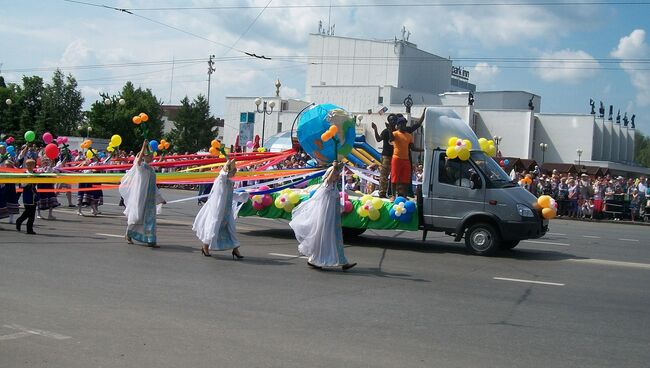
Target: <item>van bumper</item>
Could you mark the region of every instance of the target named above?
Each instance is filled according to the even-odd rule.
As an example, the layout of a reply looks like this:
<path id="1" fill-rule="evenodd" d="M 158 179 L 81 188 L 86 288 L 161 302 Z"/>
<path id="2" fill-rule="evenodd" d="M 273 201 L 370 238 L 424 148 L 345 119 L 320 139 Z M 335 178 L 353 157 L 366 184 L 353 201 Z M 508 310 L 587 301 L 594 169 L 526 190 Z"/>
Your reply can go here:
<path id="1" fill-rule="evenodd" d="M 515 222 L 501 222 L 501 234 L 503 240 L 516 240 L 533 239 L 541 237 L 548 231 L 548 221 L 535 218 L 536 220 Z"/>

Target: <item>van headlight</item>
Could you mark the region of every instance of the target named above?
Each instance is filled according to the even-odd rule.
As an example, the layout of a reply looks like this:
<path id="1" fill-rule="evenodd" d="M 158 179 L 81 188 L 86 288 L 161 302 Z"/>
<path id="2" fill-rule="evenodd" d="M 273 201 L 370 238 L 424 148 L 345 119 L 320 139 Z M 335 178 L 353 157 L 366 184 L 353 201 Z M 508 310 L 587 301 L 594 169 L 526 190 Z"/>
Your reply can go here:
<path id="1" fill-rule="evenodd" d="M 532 210 L 528 207 L 522 204 L 517 204 L 517 210 L 520 216 L 525 217 L 534 217 L 534 214 Z"/>

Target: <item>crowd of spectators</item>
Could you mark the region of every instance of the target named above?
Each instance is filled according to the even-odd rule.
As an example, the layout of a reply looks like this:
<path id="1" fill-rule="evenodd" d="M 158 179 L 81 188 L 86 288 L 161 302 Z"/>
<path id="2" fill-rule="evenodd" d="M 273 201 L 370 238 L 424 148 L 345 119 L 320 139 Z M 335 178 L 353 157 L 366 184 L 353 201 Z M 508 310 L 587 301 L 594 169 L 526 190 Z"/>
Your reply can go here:
<path id="1" fill-rule="evenodd" d="M 512 179 L 536 196 L 548 195 L 555 199 L 558 205 L 558 217 L 581 218 L 622 220 L 643 221 L 647 220 L 646 212 L 650 216 L 650 201 L 650 194 L 647 178 L 643 176 L 635 178 L 627 178 L 609 175 L 593 177 L 583 173 L 579 175 L 573 174 L 562 174 L 554 170 L 549 174 L 543 174 L 537 166 L 532 172 L 510 173 Z"/>

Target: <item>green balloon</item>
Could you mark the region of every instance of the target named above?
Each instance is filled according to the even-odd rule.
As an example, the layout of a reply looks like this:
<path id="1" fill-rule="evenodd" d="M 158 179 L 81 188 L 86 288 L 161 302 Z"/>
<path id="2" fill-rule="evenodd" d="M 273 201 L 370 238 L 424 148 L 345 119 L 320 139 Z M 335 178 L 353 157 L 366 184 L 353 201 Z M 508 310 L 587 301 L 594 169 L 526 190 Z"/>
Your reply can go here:
<path id="1" fill-rule="evenodd" d="M 32 131 L 26 131 L 24 137 L 26 141 L 31 143 L 32 142 L 35 140 L 35 133 Z"/>

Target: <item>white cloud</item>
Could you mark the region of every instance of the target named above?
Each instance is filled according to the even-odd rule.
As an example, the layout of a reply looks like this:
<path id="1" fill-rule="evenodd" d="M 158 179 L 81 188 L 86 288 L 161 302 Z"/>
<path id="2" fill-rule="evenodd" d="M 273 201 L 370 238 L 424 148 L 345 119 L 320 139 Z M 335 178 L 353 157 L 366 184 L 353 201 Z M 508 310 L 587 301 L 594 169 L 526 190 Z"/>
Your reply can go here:
<path id="1" fill-rule="evenodd" d="M 600 65 L 593 56 L 584 51 L 580 50 L 575 51 L 568 49 L 559 51 L 543 53 L 539 58 L 535 66 L 535 73 L 543 80 L 549 82 L 556 82 L 572 84 L 580 82 L 597 74 Z"/>
<path id="2" fill-rule="evenodd" d="M 470 75 L 472 83 L 475 83 L 479 89 L 484 89 L 489 88 L 494 80 L 500 73 L 500 69 L 495 65 L 490 65 L 484 62 L 479 62 L 481 63 L 476 64 Z"/>
<path id="3" fill-rule="evenodd" d="M 645 59 L 650 58 L 650 47 L 645 41 L 646 31 L 642 29 L 636 29 L 627 36 L 622 37 L 619 41 L 617 48 L 610 53 L 611 56 L 622 60 L 637 59 Z M 636 89 L 636 103 L 640 106 L 650 106 L 650 71 L 646 70 L 639 70 L 639 64 L 622 62 L 620 66 L 629 76 L 632 84 Z"/>

